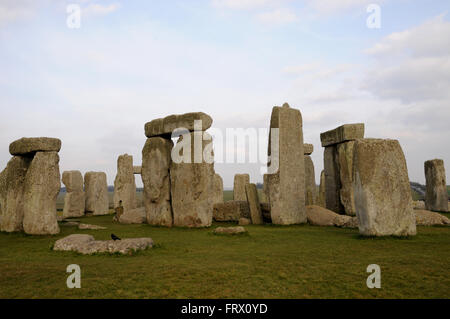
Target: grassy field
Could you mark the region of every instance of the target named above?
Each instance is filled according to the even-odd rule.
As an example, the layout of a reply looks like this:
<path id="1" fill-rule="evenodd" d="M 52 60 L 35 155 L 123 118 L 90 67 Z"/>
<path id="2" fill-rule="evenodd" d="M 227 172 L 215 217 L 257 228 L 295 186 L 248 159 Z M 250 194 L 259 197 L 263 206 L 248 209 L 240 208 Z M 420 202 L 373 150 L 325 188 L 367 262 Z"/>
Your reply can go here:
<path id="1" fill-rule="evenodd" d="M 38 237 L 21 234 L 0 233 L 0 298 L 450 298 L 450 280 L 448 273 L 450 266 L 450 227 L 418 227 L 418 236 L 406 239 L 387 238 L 377 239 L 360 237 L 357 230 L 304 225 L 290 226 L 256 225 L 246 226 L 249 234 L 229 237 L 213 235 L 210 229 L 159 228 L 146 225 L 121 225 L 113 223 L 111 216 L 80 218 L 83 222 L 109 227 L 99 231 L 78 230 L 74 227 L 62 226 L 60 235 Z M 151 237 L 156 244 L 154 248 L 130 256 L 102 255 L 85 256 L 70 252 L 55 252 L 50 249 L 56 240 L 73 233 L 93 234 L 97 239 L 109 239 L 111 232 L 122 237 Z M 367 289 L 367 266 L 374 263 L 381 266 L 382 289 Z M 68 264 L 78 264 L 81 268 L 81 289 L 67 289 L 66 284 Z"/>

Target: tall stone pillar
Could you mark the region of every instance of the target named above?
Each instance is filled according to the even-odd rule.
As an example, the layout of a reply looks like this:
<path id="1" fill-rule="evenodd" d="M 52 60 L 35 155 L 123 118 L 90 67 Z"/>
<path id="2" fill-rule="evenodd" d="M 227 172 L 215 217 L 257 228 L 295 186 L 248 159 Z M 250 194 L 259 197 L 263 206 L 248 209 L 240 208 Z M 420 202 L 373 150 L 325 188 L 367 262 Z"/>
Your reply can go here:
<path id="1" fill-rule="evenodd" d="M 137 207 L 136 190 L 136 186 L 134 174 L 133 161 L 133 157 L 127 154 L 119 155 L 117 162 L 117 174 L 114 183 L 114 195 L 113 200 L 115 209 L 121 206 L 123 207 L 123 213 L 125 213 L 136 208 Z"/>
<path id="2" fill-rule="evenodd" d="M 250 178 L 249 174 L 235 174 L 234 179 L 233 196 L 233 200 L 245 201 L 247 200 L 246 195 L 245 187 L 250 183 Z"/>
<path id="3" fill-rule="evenodd" d="M 433 159 L 425 162 L 424 166 L 425 170 L 426 184 L 425 205 L 427 210 L 441 212 L 448 212 L 448 195 L 447 191 L 445 169 L 444 165 L 444 161 L 440 159 Z"/>
<path id="4" fill-rule="evenodd" d="M 83 177 L 80 171 L 65 171 L 62 176 L 62 180 L 66 188 L 66 194 L 64 200 L 63 218 L 72 217 L 80 217 L 84 215 L 85 211 L 85 194 L 83 188 Z"/>
<path id="5" fill-rule="evenodd" d="M 107 178 L 106 173 L 102 172 L 87 172 L 84 177 L 85 187 L 85 197 L 86 201 L 85 208 L 86 212 L 91 213 L 94 215 L 107 215 L 109 212 L 109 202 L 108 193 Z"/>

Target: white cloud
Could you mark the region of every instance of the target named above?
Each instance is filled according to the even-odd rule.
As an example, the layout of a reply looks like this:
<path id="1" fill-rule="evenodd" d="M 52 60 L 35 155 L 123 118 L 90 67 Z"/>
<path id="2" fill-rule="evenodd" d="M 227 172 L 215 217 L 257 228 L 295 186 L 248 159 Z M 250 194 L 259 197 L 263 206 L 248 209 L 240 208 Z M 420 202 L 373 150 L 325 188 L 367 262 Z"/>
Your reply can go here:
<path id="1" fill-rule="evenodd" d="M 97 4 L 91 4 L 82 9 L 82 13 L 88 15 L 106 15 L 115 11 L 119 9 L 121 4 L 115 3 L 112 4 L 107 5 Z"/>
<path id="2" fill-rule="evenodd" d="M 375 2 L 375 3 L 380 4 L 386 1 L 380 0 L 375 1 L 373 0 L 319 0 L 321 1 L 313 0 L 305 0 L 307 5 L 315 11 L 320 14 L 334 14 L 347 11 L 349 10 L 358 9 L 365 12 L 368 5 Z"/>
<path id="3" fill-rule="evenodd" d="M 285 8 L 279 8 L 281 9 L 276 9 L 272 11 L 260 13 L 255 17 L 261 22 L 266 24 L 275 25 L 285 24 L 294 22 L 298 20 L 297 16 L 296 15 L 292 10 Z"/>
<path id="4" fill-rule="evenodd" d="M 29 0 L 3 0 L 0 4 L 0 25 L 2 25 L 33 16 L 34 12 L 36 8 L 36 4 Z"/>
<path id="5" fill-rule="evenodd" d="M 282 0 L 212 0 L 212 5 L 217 8 L 223 8 L 237 10 L 241 10 L 258 9 L 270 6 L 278 5 L 286 1 Z"/>

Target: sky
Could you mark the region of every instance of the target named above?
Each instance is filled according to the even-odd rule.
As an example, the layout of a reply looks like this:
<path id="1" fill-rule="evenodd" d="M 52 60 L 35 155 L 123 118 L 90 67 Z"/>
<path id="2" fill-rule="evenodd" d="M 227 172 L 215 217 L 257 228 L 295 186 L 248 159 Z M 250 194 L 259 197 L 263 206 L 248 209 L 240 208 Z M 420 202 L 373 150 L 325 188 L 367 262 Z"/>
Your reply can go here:
<path id="1" fill-rule="evenodd" d="M 140 165 L 142 149 L 146 140 L 144 126 L 146 122 L 173 114 L 201 111 L 213 117 L 212 130 L 269 128 L 272 107 L 288 103 L 302 113 L 304 142 L 314 144 L 313 158 L 317 184 L 323 165 L 323 149 L 320 143 L 320 133 L 348 123 L 365 123 L 366 137 L 398 139 L 406 156 L 410 180 L 425 184 L 424 161 L 436 158 L 444 159 L 446 171 L 450 173 L 450 1 L 382 0 L 348 0 L 192 0 L 188 1 L 100 0 L 0 0 L 0 169 L 4 168 L 11 157 L 8 151 L 11 142 L 22 137 L 47 136 L 61 138 L 60 170 L 106 171 L 110 186 L 114 181 L 118 156 L 126 153 L 133 156 L 135 165 Z M 232 187 L 234 173 L 249 173 L 252 182 L 262 182 L 261 168 L 265 160 L 257 163 L 215 163 L 216 172 L 222 175 L 225 188 Z M 69 4 L 77 4 L 81 10 L 79 28 L 71 28 L 72 12 L 66 11 Z M 371 3 L 379 7 L 379 28 L 369 27 L 374 11 L 367 10 Z M 262 140 L 250 140 L 266 151 L 268 145 Z M 223 152 L 246 152 L 246 148 L 227 149 Z M 136 178 L 137 185 L 142 186 L 141 178 Z"/>

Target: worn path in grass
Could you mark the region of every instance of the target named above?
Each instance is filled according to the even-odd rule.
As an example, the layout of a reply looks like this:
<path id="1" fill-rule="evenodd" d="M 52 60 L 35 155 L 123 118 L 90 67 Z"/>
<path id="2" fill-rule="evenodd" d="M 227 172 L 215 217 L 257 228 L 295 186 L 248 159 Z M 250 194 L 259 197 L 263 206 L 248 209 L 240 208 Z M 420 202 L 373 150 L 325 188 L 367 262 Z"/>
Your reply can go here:
<path id="1" fill-rule="evenodd" d="M 112 216 L 80 218 L 84 222 L 104 226 L 109 229 L 99 231 L 79 230 L 74 227 L 62 227 L 61 235 L 41 237 L 0 233 L 0 298 L 374 298 L 450 298 L 450 280 L 447 273 L 450 268 L 450 227 L 418 227 L 419 236 L 407 239 L 364 239 L 358 236 L 357 230 L 328 227 L 300 226 L 246 226 L 249 234 L 231 237 L 212 235 L 210 229 L 159 228 L 146 225 L 121 225 L 112 223 Z M 72 233 L 92 234 L 98 239 L 108 239 L 111 233 L 124 237 L 150 237 L 154 239 L 155 247 L 132 256 L 99 255 L 85 256 L 69 252 L 56 252 L 49 250 L 55 240 Z M 366 266 L 374 263 L 381 266 L 382 289 L 368 289 L 366 285 Z M 70 264 L 78 264 L 81 268 L 81 289 L 68 289 L 66 285 L 66 267 Z"/>

